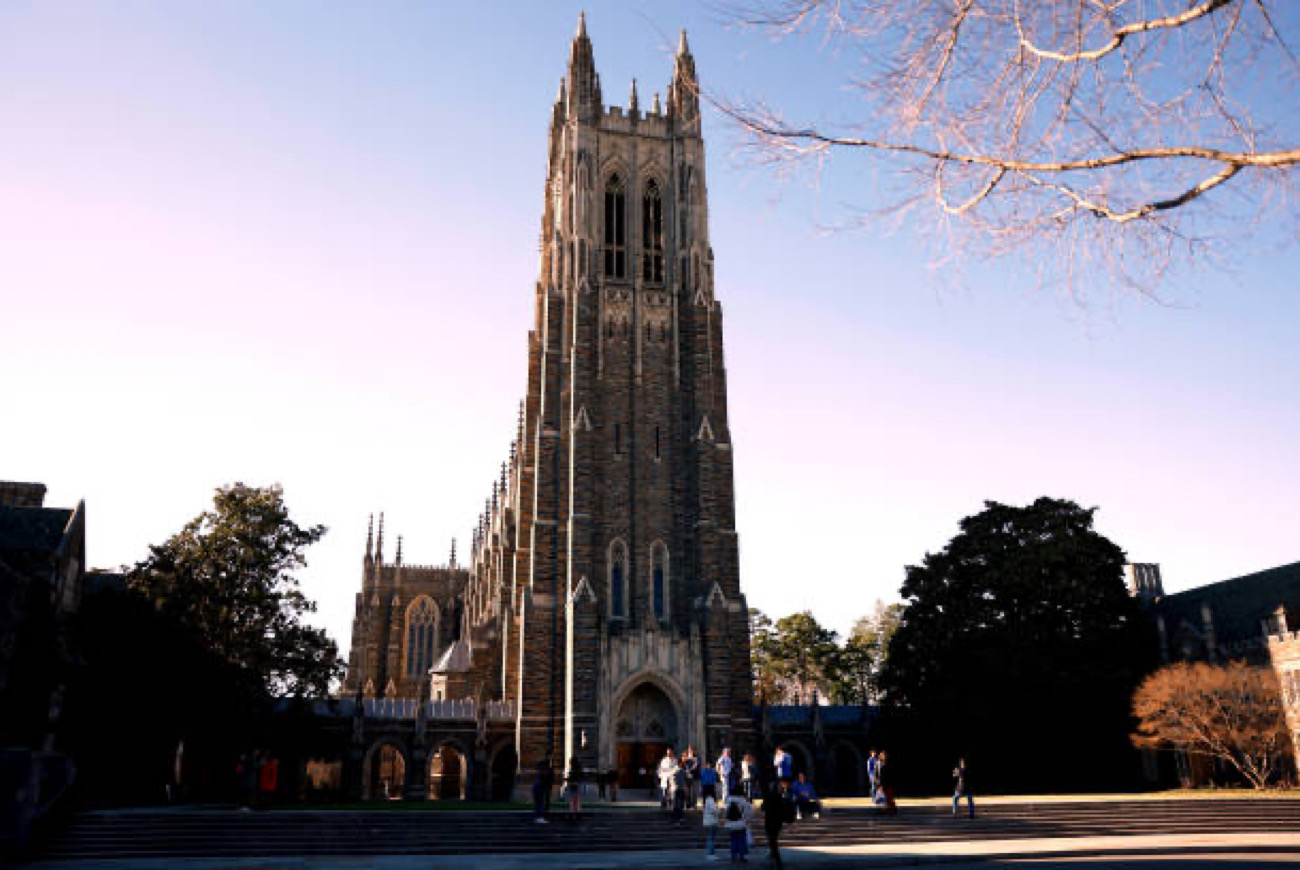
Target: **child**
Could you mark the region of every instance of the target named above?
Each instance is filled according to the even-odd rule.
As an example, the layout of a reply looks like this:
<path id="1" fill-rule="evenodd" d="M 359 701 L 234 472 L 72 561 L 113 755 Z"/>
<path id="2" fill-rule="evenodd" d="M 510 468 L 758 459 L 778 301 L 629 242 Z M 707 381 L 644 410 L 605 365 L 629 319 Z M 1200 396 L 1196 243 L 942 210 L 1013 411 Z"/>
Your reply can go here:
<path id="1" fill-rule="evenodd" d="M 729 834 L 731 863 L 747 863 L 749 824 L 751 812 L 751 806 L 738 791 L 728 795 L 726 803 L 726 828 Z"/>

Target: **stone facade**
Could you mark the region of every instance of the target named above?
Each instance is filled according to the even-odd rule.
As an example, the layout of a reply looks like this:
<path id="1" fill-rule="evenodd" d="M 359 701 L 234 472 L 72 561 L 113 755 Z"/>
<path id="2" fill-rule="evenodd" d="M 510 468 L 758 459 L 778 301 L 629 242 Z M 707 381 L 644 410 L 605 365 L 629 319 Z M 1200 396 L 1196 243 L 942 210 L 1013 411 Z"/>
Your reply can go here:
<path id="1" fill-rule="evenodd" d="M 1277 631 L 1269 637 L 1269 649 L 1270 659 L 1278 677 L 1294 756 L 1295 771 L 1300 771 L 1300 631 L 1293 630 L 1300 621 L 1300 613 L 1288 614 L 1283 608 L 1279 608 Z"/>
<path id="2" fill-rule="evenodd" d="M 754 741 L 747 607 L 740 587 L 721 307 L 715 296 L 708 228 L 704 152 L 695 65 L 683 32 L 664 100 L 657 93 L 643 110 L 634 81 L 627 107 L 605 106 L 590 39 L 581 18 L 551 117 L 534 326 L 528 336 L 527 387 L 512 445 L 477 523 L 467 566 L 411 570 L 368 551 L 353 633 L 353 653 L 345 692 L 377 699 L 424 697 L 411 622 L 418 595 L 434 604 L 436 654 L 427 691 L 438 697 L 507 700 L 514 711 L 515 750 L 519 770 L 529 773 L 540 759 L 629 774 L 641 758 L 689 743 L 714 756 L 725 746 L 748 750 Z"/>

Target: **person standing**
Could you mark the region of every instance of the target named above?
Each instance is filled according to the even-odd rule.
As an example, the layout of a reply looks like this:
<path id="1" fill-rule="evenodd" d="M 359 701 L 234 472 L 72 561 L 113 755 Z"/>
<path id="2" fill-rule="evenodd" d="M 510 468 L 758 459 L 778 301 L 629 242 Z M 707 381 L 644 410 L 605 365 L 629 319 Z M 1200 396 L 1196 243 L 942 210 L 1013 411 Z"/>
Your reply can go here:
<path id="1" fill-rule="evenodd" d="M 726 800 L 726 819 L 725 826 L 729 835 L 731 863 L 747 863 L 749 825 L 752 809 L 749 803 L 739 793 L 729 794 Z"/>
<path id="2" fill-rule="evenodd" d="M 705 760 L 700 773 L 700 781 L 701 795 L 705 797 L 711 796 L 718 799 L 718 791 L 717 787 L 718 779 L 717 774 L 712 763 Z"/>
<path id="3" fill-rule="evenodd" d="M 877 763 L 877 777 L 880 791 L 884 797 L 885 811 L 891 815 L 897 815 L 897 808 L 894 795 L 893 771 L 886 752 L 882 751 L 879 755 Z"/>
<path id="4" fill-rule="evenodd" d="M 712 861 L 716 860 L 715 849 L 716 836 L 719 828 L 720 816 L 719 805 L 710 790 L 703 796 L 703 826 L 706 837 L 706 860 Z"/>
<path id="5" fill-rule="evenodd" d="M 740 781 L 741 789 L 747 800 L 752 802 L 759 797 L 757 786 L 757 763 L 755 757 L 751 754 L 747 753 L 742 757 Z"/>
<path id="6" fill-rule="evenodd" d="M 685 769 L 679 765 L 673 769 L 671 776 L 671 801 L 673 822 L 679 827 L 684 824 L 683 819 L 687 793 L 687 775 Z"/>
<path id="7" fill-rule="evenodd" d="M 867 762 L 867 771 L 870 794 L 874 802 L 878 789 L 877 772 L 878 757 L 876 749 L 871 749 L 869 755 Z"/>
<path id="8" fill-rule="evenodd" d="M 661 804 L 661 809 L 668 809 L 671 793 L 672 777 L 678 766 L 673 750 L 668 747 L 657 768 L 657 780 L 660 788 Z"/>
<path id="9" fill-rule="evenodd" d="M 779 844 L 780 833 L 789 813 L 789 803 L 780 781 L 771 781 L 763 797 L 762 810 L 766 835 L 769 848 L 769 856 L 779 870 L 783 867 Z"/>
<path id="10" fill-rule="evenodd" d="M 969 811 L 969 817 L 973 819 L 975 815 L 975 809 L 973 801 L 973 795 L 969 778 L 966 760 L 961 758 L 953 772 L 954 785 L 953 808 L 953 816 L 957 815 L 961 797 L 966 797 Z"/>
<path id="11" fill-rule="evenodd" d="M 723 749 L 716 765 L 716 769 L 722 799 L 726 800 L 732 792 L 732 784 L 733 762 L 730 747 Z"/>
<path id="12" fill-rule="evenodd" d="M 688 806 L 693 809 L 695 807 L 698 796 L 697 782 L 700 774 L 700 761 L 693 747 L 689 745 L 683 754 L 680 763 L 686 774 L 686 801 Z"/>
<path id="13" fill-rule="evenodd" d="M 535 781 L 533 787 L 534 815 L 534 822 L 538 824 L 547 824 L 549 820 L 545 818 L 549 804 L 550 794 L 554 778 L 549 757 L 545 757 L 538 761 L 535 772 Z"/>

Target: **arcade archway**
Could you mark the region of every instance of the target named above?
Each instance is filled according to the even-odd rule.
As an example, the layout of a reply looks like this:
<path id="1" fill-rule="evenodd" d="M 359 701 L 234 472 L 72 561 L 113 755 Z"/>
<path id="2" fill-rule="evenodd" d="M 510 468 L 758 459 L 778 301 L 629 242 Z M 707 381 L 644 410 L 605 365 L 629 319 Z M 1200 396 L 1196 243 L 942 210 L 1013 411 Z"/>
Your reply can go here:
<path id="1" fill-rule="evenodd" d="M 465 800 L 468 780 L 467 761 L 463 753 L 450 744 L 442 744 L 431 757 L 429 768 L 429 797 L 433 800 Z"/>

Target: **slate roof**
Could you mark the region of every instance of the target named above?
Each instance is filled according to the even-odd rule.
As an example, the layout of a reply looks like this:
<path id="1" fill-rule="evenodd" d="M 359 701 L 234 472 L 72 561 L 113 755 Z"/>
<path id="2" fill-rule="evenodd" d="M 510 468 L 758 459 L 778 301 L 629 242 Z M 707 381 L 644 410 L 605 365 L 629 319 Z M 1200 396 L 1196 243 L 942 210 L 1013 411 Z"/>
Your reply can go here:
<path id="1" fill-rule="evenodd" d="M 1202 624 L 1201 605 L 1208 602 L 1212 613 L 1216 637 L 1219 643 L 1260 636 L 1262 632 L 1260 621 L 1273 614 L 1280 604 L 1292 609 L 1300 609 L 1300 561 L 1165 596 L 1156 603 L 1155 612 L 1163 616 L 1170 631 L 1174 630 L 1182 619 L 1198 627 Z"/>
<path id="2" fill-rule="evenodd" d="M 66 528 L 74 513 L 71 509 L 0 506 L 0 552 L 51 553 L 59 547 Z"/>

